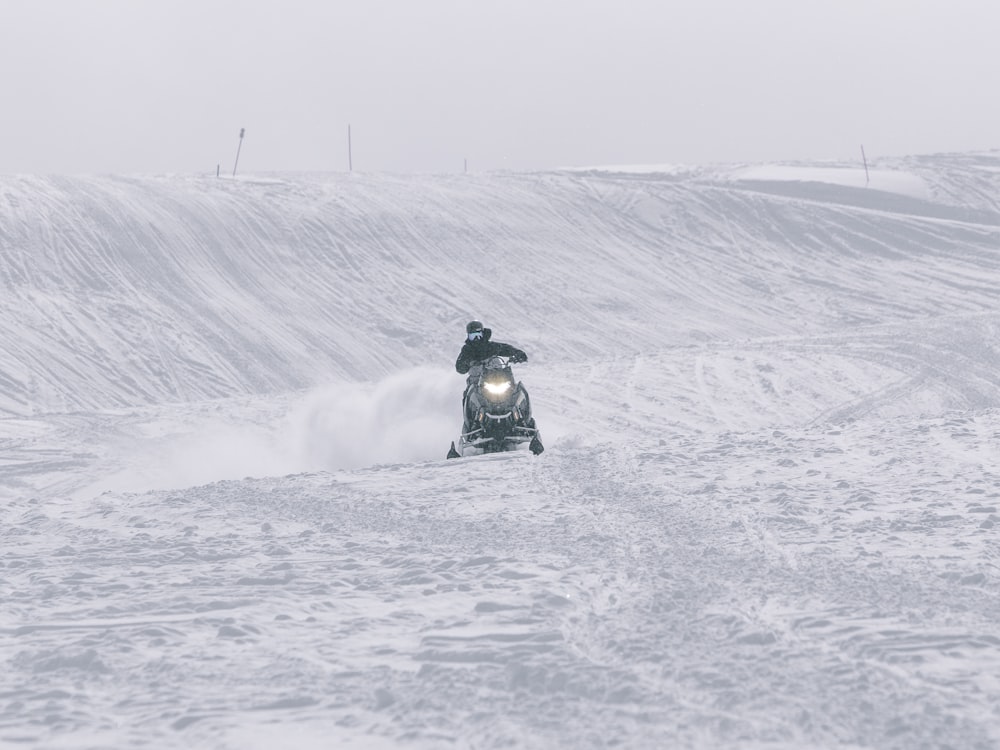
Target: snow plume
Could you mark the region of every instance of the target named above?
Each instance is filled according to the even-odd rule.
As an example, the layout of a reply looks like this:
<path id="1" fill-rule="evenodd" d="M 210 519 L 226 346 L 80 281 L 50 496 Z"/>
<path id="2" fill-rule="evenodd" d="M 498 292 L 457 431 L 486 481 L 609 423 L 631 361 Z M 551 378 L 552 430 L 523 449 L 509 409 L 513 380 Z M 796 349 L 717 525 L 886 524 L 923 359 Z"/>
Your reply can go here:
<path id="1" fill-rule="evenodd" d="M 99 448 L 104 454 L 104 470 L 97 481 L 72 493 L 82 499 L 104 492 L 144 492 L 204 485 L 219 481 L 273 475 L 285 475 L 301 469 L 301 461 L 288 447 L 287 432 L 278 417 L 256 424 L 247 423 L 221 408 L 209 414 L 200 412 L 183 417 L 143 424 L 134 424 L 118 431 L 128 433 L 109 438 Z M 100 425 L 94 425 L 95 441 L 102 430 Z"/>
<path id="2" fill-rule="evenodd" d="M 223 422 L 200 425 L 196 433 L 178 435 L 163 455 L 163 474 L 170 478 L 170 485 L 177 487 L 204 485 L 215 481 L 295 473 L 303 468 L 297 455 L 289 449 L 285 436 L 285 429 L 281 424 L 260 426 L 229 424 Z"/>
<path id="3" fill-rule="evenodd" d="M 95 433 L 118 433 L 106 439 L 107 471 L 99 481 L 74 494 L 86 498 L 102 492 L 143 492 L 205 485 L 220 481 L 308 472 L 352 469 L 378 464 L 405 463 L 443 458 L 450 441 L 456 437 L 461 423 L 462 377 L 439 369 L 420 367 L 404 370 L 372 383 L 344 382 L 328 384 L 283 401 L 235 400 L 189 405 L 186 411 L 152 415 L 147 411 L 104 414 L 87 425 Z"/>
<path id="4" fill-rule="evenodd" d="M 462 379 L 454 374 L 427 367 L 419 367 L 399 372 L 374 383 L 345 383 L 330 385 L 311 391 L 290 416 L 292 441 L 303 467 L 312 470 L 350 469 L 375 464 L 412 462 L 442 458 L 449 444 L 457 435 L 461 422 Z"/>

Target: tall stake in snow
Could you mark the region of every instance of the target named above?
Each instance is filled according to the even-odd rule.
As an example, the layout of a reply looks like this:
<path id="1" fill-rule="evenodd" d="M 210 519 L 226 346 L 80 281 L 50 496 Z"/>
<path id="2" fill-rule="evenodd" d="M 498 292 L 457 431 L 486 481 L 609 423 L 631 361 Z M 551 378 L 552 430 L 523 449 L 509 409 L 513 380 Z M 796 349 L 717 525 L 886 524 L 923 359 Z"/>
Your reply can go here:
<path id="1" fill-rule="evenodd" d="M 349 123 L 348 128 L 348 145 L 349 167 L 349 171 L 353 172 L 352 157 L 351 132 L 351 127 Z"/>
<path id="2" fill-rule="evenodd" d="M 236 157 L 234 164 L 233 176 L 235 177 L 237 169 L 238 161 L 243 140 L 245 132 L 245 128 L 241 128 L 239 135 L 239 142 Z"/>
<path id="3" fill-rule="evenodd" d="M 866 188 L 869 184 L 869 174 L 867 162 L 863 145 L 861 145 L 861 150 L 866 176 Z"/>

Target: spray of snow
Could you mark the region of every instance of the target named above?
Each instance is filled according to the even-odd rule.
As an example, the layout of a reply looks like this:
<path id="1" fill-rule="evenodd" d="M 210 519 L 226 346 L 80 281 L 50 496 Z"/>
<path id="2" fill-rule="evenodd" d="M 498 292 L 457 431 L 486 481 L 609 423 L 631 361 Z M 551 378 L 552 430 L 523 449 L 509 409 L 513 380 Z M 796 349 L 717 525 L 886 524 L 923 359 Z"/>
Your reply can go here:
<path id="1" fill-rule="evenodd" d="M 461 418 L 460 400 L 463 380 L 455 374 L 428 367 L 410 368 L 370 383 L 346 382 L 331 383 L 305 392 L 285 405 L 259 405 L 265 412 L 262 419 L 247 420 L 243 403 L 221 401 L 185 418 L 170 416 L 136 425 L 134 435 L 116 440 L 112 453 L 122 466 L 76 494 L 82 498 L 105 491 L 136 492 L 174 489 L 252 477 L 279 476 L 304 472 L 347 470 L 372 465 L 406 463 L 439 459 L 457 433 Z"/>
<path id="2" fill-rule="evenodd" d="M 303 469 L 312 470 L 350 469 L 368 465 L 422 461 L 441 458 L 443 449 L 457 433 L 461 420 L 461 381 L 455 374 L 427 367 L 418 367 L 397 373 L 374 383 L 340 383 L 316 389 L 307 394 L 289 416 L 290 441 L 296 457 Z"/>

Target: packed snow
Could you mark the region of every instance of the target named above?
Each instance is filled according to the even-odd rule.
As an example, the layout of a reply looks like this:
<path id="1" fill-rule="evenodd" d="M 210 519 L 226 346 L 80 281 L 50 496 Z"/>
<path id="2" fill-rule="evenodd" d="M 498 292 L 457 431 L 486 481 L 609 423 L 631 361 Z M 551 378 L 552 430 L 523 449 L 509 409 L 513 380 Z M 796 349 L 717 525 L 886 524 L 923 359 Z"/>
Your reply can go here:
<path id="1" fill-rule="evenodd" d="M 467 175 L 289 174 L 223 179 L 193 176 L 0 176 L 0 748 L 514 748 L 983 749 L 1000 747 L 1000 152 L 877 159 L 866 181 L 856 165 L 814 164 L 592 169 Z M 530 357 L 514 370 L 530 392 L 547 450 L 445 460 L 461 422 L 462 377 L 453 370 L 467 320 L 476 317 Z"/>
<path id="2" fill-rule="evenodd" d="M 784 181 L 824 183 L 896 193 L 920 199 L 927 199 L 929 195 L 928 186 L 922 178 L 911 173 L 889 170 L 874 170 L 858 167 L 832 167 L 806 168 L 799 166 L 768 165 L 751 167 L 735 171 L 733 179 L 746 181 L 767 182 Z"/>

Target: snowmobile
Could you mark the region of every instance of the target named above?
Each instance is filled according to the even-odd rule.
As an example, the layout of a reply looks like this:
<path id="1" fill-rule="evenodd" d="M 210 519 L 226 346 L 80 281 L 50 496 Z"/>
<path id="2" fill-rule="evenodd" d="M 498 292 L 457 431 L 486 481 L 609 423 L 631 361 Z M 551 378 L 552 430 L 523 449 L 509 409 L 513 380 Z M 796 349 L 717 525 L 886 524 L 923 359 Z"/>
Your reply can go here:
<path id="1" fill-rule="evenodd" d="M 521 382 L 515 381 L 508 357 L 494 356 L 471 367 L 467 381 L 468 385 L 463 401 L 464 421 L 462 433 L 457 445 L 453 442 L 446 458 L 453 458 L 515 450 L 526 443 L 533 454 L 538 455 L 544 450 L 539 431 L 532 416 L 529 397 Z"/>

